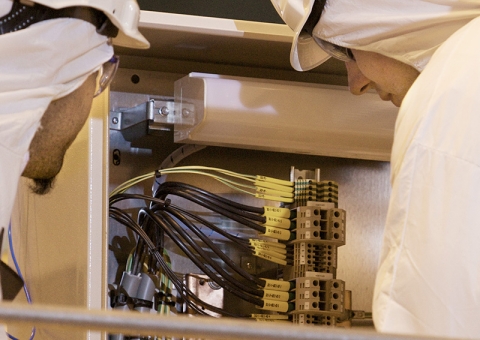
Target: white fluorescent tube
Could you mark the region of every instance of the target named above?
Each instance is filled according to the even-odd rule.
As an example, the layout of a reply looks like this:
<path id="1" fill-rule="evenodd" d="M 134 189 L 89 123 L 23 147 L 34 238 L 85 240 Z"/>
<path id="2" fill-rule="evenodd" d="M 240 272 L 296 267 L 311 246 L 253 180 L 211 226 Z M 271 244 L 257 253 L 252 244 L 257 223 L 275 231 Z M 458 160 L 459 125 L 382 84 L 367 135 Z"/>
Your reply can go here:
<path id="1" fill-rule="evenodd" d="M 361 96 L 354 96 L 344 87 L 237 77 L 232 77 L 208 74 L 193 73 L 175 82 L 175 142 L 223 146 L 295 153 L 375 160 L 389 160 L 393 137 L 393 132 L 397 110 L 391 103 L 381 101 L 375 93 L 367 93 Z"/>

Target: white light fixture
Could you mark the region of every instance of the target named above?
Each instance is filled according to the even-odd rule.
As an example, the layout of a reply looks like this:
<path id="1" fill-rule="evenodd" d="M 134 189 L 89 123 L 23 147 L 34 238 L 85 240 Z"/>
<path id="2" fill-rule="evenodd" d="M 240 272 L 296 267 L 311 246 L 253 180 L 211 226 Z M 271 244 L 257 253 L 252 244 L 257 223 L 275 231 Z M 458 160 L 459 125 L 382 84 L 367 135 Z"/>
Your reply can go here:
<path id="1" fill-rule="evenodd" d="M 224 146 L 317 155 L 376 160 L 389 160 L 397 109 L 389 102 L 382 102 L 375 93 L 367 93 L 359 97 L 351 95 L 345 87 L 290 82 L 195 73 L 191 74 L 175 82 L 175 101 L 177 110 L 175 116 L 175 142 Z"/>

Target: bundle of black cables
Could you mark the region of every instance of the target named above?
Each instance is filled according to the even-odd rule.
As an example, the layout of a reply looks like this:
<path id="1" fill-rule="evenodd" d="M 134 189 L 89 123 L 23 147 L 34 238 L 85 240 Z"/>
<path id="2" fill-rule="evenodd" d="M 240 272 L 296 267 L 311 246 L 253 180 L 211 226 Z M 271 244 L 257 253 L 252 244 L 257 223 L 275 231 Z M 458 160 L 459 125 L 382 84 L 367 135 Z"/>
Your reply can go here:
<path id="1" fill-rule="evenodd" d="M 185 254 L 193 263 L 213 281 L 230 293 L 248 302 L 261 307 L 265 304 L 262 299 L 265 281 L 252 275 L 231 260 L 197 225 L 198 224 L 218 233 L 246 251 L 252 251 L 248 241 L 237 236 L 232 235 L 197 215 L 172 204 L 166 198 L 168 194 L 182 197 L 247 226 L 259 231 L 264 231 L 263 208 L 252 207 L 235 202 L 187 184 L 175 182 L 166 182 L 158 187 L 154 197 L 134 194 L 118 194 L 110 197 L 110 216 L 131 229 L 140 237 L 134 256 L 135 264 L 131 267 L 138 271 L 147 253 L 152 256 L 149 266 L 154 272 L 158 266 L 167 275 L 183 298 L 191 308 L 201 314 L 205 314 L 204 309 L 208 309 L 221 315 L 238 316 L 208 304 L 201 300 L 190 291 L 171 269 L 162 256 L 164 243 L 164 235 L 168 236 Z M 126 213 L 113 206 L 116 202 L 126 199 L 140 199 L 150 201 L 149 207 L 140 210 L 137 223 Z M 245 280 L 238 280 L 214 259 L 206 249 L 210 250 L 230 269 Z"/>

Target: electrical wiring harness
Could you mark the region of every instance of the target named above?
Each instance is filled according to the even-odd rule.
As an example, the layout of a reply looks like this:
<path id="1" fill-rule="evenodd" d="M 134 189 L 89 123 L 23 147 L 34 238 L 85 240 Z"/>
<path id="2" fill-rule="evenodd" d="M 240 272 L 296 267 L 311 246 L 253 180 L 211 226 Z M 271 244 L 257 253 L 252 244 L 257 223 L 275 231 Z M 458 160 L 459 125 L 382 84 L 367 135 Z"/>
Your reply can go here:
<path id="1" fill-rule="evenodd" d="M 124 183 L 111 192 L 110 199 L 110 217 L 133 231 L 138 236 L 138 242 L 130 254 L 124 274 L 120 283 L 111 289 L 111 308 L 143 310 L 154 309 L 163 314 L 182 313 L 235 317 L 247 317 L 262 321 L 291 322 L 302 324 L 319 324 L 332 326 L 344 324 L 354 316 L 344 282 L 336 279 L 337 247 L 345 245 L 345 211 L 338 208 L 338 185 L 331 181 L 318 181 L 302 178 L 291 182 L 269 177 L 240 174 L 222 169 L 200 166 L 189 166 L 164 169 L 140 176 Z M 215 287 L 264 312 L 248 314 L 234 310 L 227 310 L 201 298 L 199 292 L 193 290 L 186 278 L 188 273 L 173 272 L 165 240 L 175 245 Z M 264 200 L 279 202 L 279 206 L 252 206 L 239 203 L 187 183 L 159 180 L 162 176 L 175 173 L 208 176 L 239 192 Z M 269 263 L 277 269 L 272 277 L 261 277 L 234 261 L 220 244 L 233 247 Z M 204 217 L 212 214 L 218 215 L 254 232 L 257 236 L 253 237 L 223 228 Z M 116 207 L 117 203 L 126 200 L 142 200 L 147 205 L 140 209 L 135 220 L 125 211 Z M 152 196 L 127 193 L 128 189 L 147 179 L 154 179 Z M 209 212 L 200 214 L 180 206 L 177 202 L 187 201 Z M 155 287 L 147 293 L 145 287 Z"/>

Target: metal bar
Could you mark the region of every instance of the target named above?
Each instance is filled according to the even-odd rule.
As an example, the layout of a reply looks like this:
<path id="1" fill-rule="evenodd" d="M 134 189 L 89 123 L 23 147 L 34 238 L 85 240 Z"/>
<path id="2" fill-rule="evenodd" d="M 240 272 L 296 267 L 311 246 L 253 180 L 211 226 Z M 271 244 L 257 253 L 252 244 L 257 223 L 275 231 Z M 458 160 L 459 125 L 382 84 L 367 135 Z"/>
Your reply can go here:
<path id="1" fill-rule="evenodd" d="M 0 304 L 0 322 L 7 323 L 25 323 L 46 326 L 63 326 L 78 329 L 102 331 L 113 333 L 174 336 L 181 337 L 217 339 L 282 340 L 307 340 L 311 339 L 322 340 L 365 340 L 369 339 L 402 340 L 412 340 L 421 338 L 381 334 L 372 331 L 353 329 L 344 330 L 310 326 L 303 326 L 262 322 L 257 322 L 224 318 L 191 317 L 175 316 L 169 317 L 150 314 L 144 314 L 111 310 L 106 311 L 77 308 L 40 305 L 25 305 L 16 303 L 4 302 Z M 424 336 L 421 340 L 429 340 Z"/>

